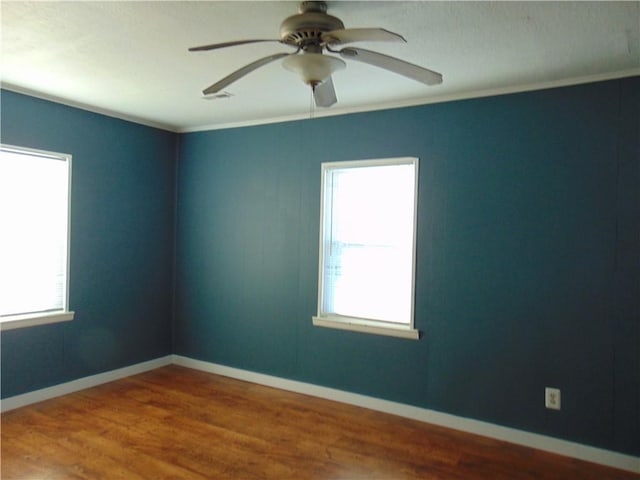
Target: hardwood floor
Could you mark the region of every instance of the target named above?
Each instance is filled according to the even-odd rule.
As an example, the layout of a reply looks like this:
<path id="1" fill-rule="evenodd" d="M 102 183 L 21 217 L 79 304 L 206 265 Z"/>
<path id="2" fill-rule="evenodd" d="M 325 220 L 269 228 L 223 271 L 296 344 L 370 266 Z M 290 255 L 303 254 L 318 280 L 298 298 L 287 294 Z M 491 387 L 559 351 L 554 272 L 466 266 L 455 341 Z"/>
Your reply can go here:
<path id="1" fill-rule="evenodd" d="M 5 480 L 66 479 L 108 480 L 117 479 L 299 479 L 303 480 L 394 479 L 639 479 L 637 475 L 377 412 L 316 398 L 274 389 L 176 366 L 169 366 L 108 384 L 18 409 L 2 414 L 1 478 Z"/>

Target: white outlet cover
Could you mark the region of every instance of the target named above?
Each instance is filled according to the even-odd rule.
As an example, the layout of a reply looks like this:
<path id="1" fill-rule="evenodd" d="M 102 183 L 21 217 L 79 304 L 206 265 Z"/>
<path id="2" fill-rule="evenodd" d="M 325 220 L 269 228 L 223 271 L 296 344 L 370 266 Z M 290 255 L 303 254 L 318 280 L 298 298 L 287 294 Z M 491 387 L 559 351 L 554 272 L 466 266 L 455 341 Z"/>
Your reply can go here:
<path id="1" fill-rule="evenodd" d="M 545 387 L 545 407 L 549 409 L 557 410 L 561 410 L 561 393 L 559 388 Z"/>

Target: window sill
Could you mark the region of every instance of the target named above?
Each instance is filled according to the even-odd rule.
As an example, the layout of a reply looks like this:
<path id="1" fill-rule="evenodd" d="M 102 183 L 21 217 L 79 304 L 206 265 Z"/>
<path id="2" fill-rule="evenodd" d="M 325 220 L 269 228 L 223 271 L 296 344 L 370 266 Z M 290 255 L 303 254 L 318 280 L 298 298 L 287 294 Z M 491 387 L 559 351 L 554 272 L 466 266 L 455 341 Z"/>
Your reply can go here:
<path id="1" fill-rule="evenodd" d="M 73 320 L 74 316 L 74 312 L 58 312 L 54 313 L 38 313 L 22 315 L 18 315 L 7 317 L 0 317 L 0 331 L 4 331 L 9 330 L 28 327 L 57 323 Z"/>
<path id="2" fill-rule="evenodd" d="M 375 322 L 358 319 L 353 319 L 345 317 L 321 317 L 313 316 L 313 325 L 315 326 L 366 333 L 379 335 L 390 336 L 407 339 L 418 340 L 420 337 L 420 332 L 415 329 L 399 325 L 386 325 L 382 326 Z"/>

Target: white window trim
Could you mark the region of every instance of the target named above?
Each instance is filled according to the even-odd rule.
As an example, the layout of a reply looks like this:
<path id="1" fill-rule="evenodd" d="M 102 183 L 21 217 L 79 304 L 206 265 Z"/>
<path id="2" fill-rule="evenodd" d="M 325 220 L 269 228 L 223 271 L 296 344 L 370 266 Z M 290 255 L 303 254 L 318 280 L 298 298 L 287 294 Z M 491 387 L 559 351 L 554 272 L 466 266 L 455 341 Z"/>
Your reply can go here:
<path id="1" fill-rule="evenodd" d="M 70 311 L 65 312 L 43 313 L 28 314 L 3 317 L 0 321 L 0 331 L 4 331 L 27 327 L 36 326 L 69 321 L 73 320 L 75 313 L 76 312 Z"/>
<path id="2" fill-rule="evenodd" d="M 312 318 L 314 326 L 365 333 L 417 340 L 420 338 L 420 332 L 411 327 L 379 321 L 372 321 L 364 319 L 338 316 L 314 316 Z"/>
<path id="3" fill-rule="evenodd" d="M 396 158 L 359 160 L 334 162 L 322 162 L 321 167 L 321 200 L 319 238 L 318 284 L 317 315 L 311 318 L 314 326 L 409 339 L 417 340 L 421 337 L 419 330 L 415 329 L 415 280 L 416 258 L 417 228 L 419 161 L 418 157 L 400 157 Z M 332 314 L 322 314 L 321 309 L 323 295 L 324 237 L 325 203 L 324 199 L 326 171 L 333 167 L 345 168 L 393 165 L 411 164 L 415 167 L 414 202 L 414 220 L 411 285 L 411 319 L 409 325 L 362 318 L 350 317 Z"/>
<path id="4" fill-rule="evenodd" d="M 66 277 L 65 294 L 63 298 L 64 304 L 62 310 L 38 312 L 14 315 L 0 316 L 0 331 L 4 331 L 35 326 L 64 322 L 73 320 L 75 312 L 69 310 L 70 261 L 71 251 L 70 253 L 71 196 L 72 174 L 72 155 L 62 153 L 29 148 L 4 144 L 0 144 L 2 150 L 25 154 L 30 154 L 47 157 L 52 157 L 58 159 L 63 159 L 68 163 L 67 222 L 67 234 Z"/>

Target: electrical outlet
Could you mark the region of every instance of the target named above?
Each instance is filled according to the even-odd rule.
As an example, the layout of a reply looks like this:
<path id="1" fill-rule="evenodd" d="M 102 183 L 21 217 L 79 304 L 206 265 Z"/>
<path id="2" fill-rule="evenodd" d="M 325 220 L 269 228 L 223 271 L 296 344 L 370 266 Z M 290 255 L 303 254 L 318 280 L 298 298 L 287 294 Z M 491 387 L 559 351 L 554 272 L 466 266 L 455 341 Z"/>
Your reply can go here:
<path id="1" fill-rule="evenodd" d="M 561 410 L 561 394 L 560 389 L 556 388 L 546 387 L 545 390 L 545 407 L 549 409 L 557 410 Z"/>

